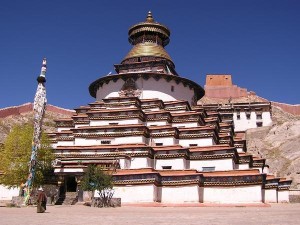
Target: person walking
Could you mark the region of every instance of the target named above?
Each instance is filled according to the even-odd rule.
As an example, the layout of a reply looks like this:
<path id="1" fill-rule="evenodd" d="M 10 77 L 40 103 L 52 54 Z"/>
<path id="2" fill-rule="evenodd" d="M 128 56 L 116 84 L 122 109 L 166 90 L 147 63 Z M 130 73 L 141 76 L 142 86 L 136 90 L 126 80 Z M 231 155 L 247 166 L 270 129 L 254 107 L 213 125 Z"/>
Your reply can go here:
<path id="1" fill-rule="evenodd" d="M 37 213 L 44 213 L 46 210 L 47 197 L 45 193 L 44 192 L 43 188 L 39 188 L 38 190 L 37 205 Z"/>

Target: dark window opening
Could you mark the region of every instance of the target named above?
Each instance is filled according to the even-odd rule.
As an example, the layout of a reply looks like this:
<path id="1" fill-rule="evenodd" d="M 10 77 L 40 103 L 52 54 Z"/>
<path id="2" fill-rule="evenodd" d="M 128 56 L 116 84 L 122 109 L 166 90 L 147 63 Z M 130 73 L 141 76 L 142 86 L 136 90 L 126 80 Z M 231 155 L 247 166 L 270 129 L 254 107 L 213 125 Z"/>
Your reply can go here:
<path id="1" fill-rule="evenodd" d="M 202 171 L 206 172 L 209 171 L 215 171 L 215 167 L 202 167 Z"/>
<path id="2" fill-rule="evenodd" d="M 246 118 L 249 120 L 251 116 L 251 113 L 250 112 L 246 112 Z"/>
<path id="3" fill-rule="evenodd" d="M 172 166 L 162 166 L 162 169 L 172 169 Z"/>
<path id="4" fill-rule="evenodd" d="M 190 147 L 198 146 L 198 144 L 189 144 Z"/>

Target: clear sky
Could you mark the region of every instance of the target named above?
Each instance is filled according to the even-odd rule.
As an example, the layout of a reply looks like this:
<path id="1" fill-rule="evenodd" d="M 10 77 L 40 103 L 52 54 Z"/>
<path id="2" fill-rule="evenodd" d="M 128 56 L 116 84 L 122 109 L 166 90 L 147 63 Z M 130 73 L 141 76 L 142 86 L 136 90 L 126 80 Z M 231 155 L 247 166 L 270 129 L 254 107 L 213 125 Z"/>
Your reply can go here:
<path id="1" fill-rule="evenodd" d="M 33 101 L 37 85 L 36 78 L 39 74 L 43 56 L 47 57 L 48 62 L 47 81 L 47 93 L 48 103 L 70 109 L 93 102 L 94 98 L 90 97 L 88 87 L 91 82 L 114 71 L 113 64 L 120 63 L 131 47 L 127 40 L 129 27 L 146 19 L 147 11 L 151 10 L 155 20 L 169 27 L 171 31 L 171 42 L 166 48 L 173 61 L 180 76 L 193 80 L 203 86 L 206 74 L 232 74 L 234 83 L 239 86 L 255 92 L 259 95 L 270 100 L 294 104 L 299 104 L 300 88 L 300 0 L 213 0 L 207 1 L 197 0 L 193 1 L 171 0 L 158 1 L 128 0 L 53 0 L 49 1 L 33 0 L 0 0 L 0 108 Z"/>

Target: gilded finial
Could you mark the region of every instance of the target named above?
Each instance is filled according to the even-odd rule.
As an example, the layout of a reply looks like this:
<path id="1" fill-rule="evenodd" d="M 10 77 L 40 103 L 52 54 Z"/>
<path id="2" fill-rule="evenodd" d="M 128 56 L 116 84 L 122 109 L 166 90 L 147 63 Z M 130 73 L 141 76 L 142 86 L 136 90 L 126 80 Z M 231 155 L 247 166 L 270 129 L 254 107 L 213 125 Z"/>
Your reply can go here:
<path id="1" fill-rule="evenodd" d="M 150 12 L 149 10 L 146 20 L 148 22 L 153 22 L 154 20 L 152 16 L 151 10 Z"/>

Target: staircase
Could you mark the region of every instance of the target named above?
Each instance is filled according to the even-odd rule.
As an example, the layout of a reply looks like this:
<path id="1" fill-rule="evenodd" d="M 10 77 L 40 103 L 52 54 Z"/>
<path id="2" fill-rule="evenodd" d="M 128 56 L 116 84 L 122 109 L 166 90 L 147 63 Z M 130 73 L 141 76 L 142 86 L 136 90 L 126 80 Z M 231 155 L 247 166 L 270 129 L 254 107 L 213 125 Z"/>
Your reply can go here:
<path id="1" fill-rule="evenodd" d="M 77 203 L 78 199 L 77 192 L 67 192 L 65 193 L 60 195 L 59 199 L 57 200 L 56 205 L 73 205 Z"/>

